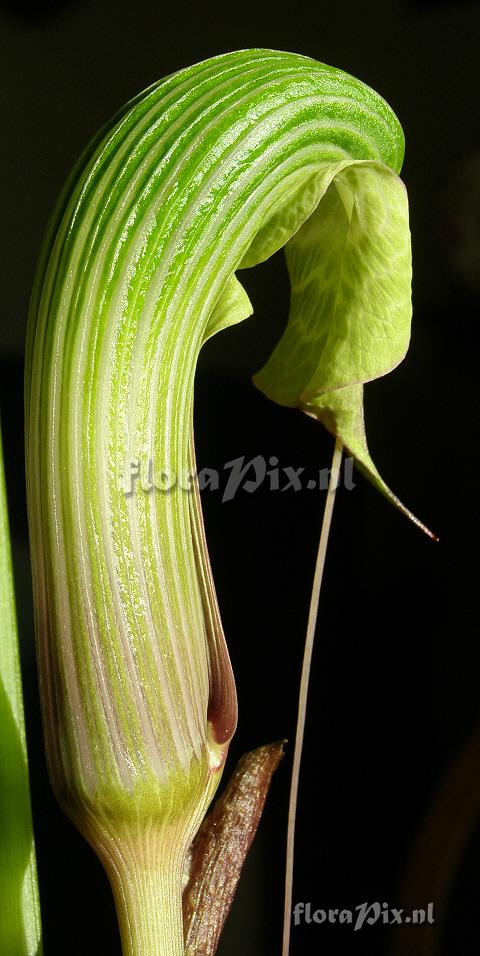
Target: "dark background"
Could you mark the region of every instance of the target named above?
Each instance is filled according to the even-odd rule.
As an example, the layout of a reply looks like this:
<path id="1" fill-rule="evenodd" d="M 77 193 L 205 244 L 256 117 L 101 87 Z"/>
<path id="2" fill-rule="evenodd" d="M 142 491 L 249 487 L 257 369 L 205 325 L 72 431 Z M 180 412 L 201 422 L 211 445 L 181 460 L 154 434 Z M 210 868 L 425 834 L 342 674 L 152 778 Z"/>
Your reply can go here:
<path id="1" fill-rule="evenodd" d="M 2 415 L 24 673 L 34 815 L 47 956 L 119 954 L 110 892 L 98 862 L 54 804 L 45 774 L 35 676 L 23 469 L 22 360 L 29 297 L 37 252 L 51 207 L 72 163 L 100 125 L 129 98 L 161 76 L 215 53 L 250 46 L 291 49 L 347 70 L 377 89 L 391 103 L 405 128 L 407 151 L 403 174 L 410 196 L 414 267 L 414 325 L 410 353 L 396 372 L 366 388 L 366 419 L 370 447 L 380 471 L 402 500 L 440 536 L 434 545 L 357 476 L 355 490 L 338 492 L 317 633 L 298 815 L 294 901 L 312 902 L 312 908 L 354 908 L 365 901 L 420 907 L 434 901 L 434 933 L 403 926 L 395 933 L 377 925 L 354 932 L 349 926 L 305 925 L 292 929 L 291 956 L 355 954 L 468 956 L 479 951 L 480 834 L 476 822 L 480 798 L 480 732 L 477 550 L 478 532 L 478 412 L 476 331 L 480 293 L 480 137 L 478 107 L 479 3 L 360 3 L 246 3 L 231 7 L 208 0 L 203 3 L 52 2 L 0 4 L 2 95 L 2 293 L 0 299 L 0 370 Z M 318 490 L 268 492 L 265 487 L 222 504 L 220 493 L 204 494 L 205 520 L 219 598 L 239 689 L 240 719 L 229 765 L 244 751 L 274 739 L 289 738 L 287 756 L 279 769 L 218 955 L 280 956 L 284 843 L 297 692 L 310 589 L 324 497 Z M 196 432 L 199 464 L 221 469 L 228 460 L 260 454 L 312 473 L 329 465 L 333 442 L 312 420 L 268 403 L 249 383 L 283 329 L 288 309 L 288 282 L 281 254 L 242 277 L 255 307 L 255 317 L 210 342 L 201 358 L 197 381 Z"/>

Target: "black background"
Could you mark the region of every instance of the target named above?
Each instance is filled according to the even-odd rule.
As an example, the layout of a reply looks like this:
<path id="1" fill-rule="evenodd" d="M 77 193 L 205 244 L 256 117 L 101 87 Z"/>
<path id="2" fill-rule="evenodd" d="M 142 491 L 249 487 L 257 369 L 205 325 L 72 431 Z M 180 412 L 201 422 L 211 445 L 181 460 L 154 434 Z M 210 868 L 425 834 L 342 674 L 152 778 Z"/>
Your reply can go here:
<path id="1" fill-rule="evenodd" d="M 480 797 L 479 629 L 477 621 L 478 413 L 476 329 L 480 291 L 480 149 L 477 66 L 480 20 L 479 3 L 252 3 L 228 7 L 210 0 L 202 3 L 49 2 L 0 6 L 2 93 L 2 273 L 0 355 L 2 415 L 26 697 L 33 803 L 47 956 L 118 954 L 119 946 L 109 888 L 95 857 L 54 804 L 46 778 L 36 689 L 23 476 L 22 359 L 29 297 L 38 247 L 52 204 L 74 160 L 99 126 L 126 100 L 161 76 L 212 54 L 251 45 L 293 50 L 342 68 L 373 86 L 391 103 L 405 128 L 407 151 L 403 174 L 410 196 L 414 267 L 414 324 L 410 353 L 396 372 L 366 388 L 368 442 L 380 471 L 402 500 L 441 537 L 435 545 L 384 502 L 358 474 L 354 491 L 338 490 L 317 632 L 299 804 L 294 901 L 312 902 L 312 908 L 354 908 L 364 901 L 419 906 L 434 902 L 434 933 L 404 926 L 394 932 L 377 925 L 354 932 L 350 926 L 302 925 L 292 929 L 291 956 L 325 953 L 466 956 L 479 950 L 478 902 L 480 838 L 476 820 Z M 251 495 L 242 490 L 227 504 L 213 491 L 203 496 L 207 533 L 222 614 L 238 684 L 240 715 L 230 766 L 241 753 L 267 741 L 288 737 L 287 755 L 274 781 L 265 814 L 219 949 L 219 956 L 279 956 L 281 945 L 283 866 L 288 790 L 303 639 L 324 495 L 315 490 L 272 492 L 264 486 Z M 199 464 L 222 469 L 226 461 L 260 454 L 312 473 L 329 465 L 333 442 L 313 421 L 267 402 L 249 382 L 285 326 L 289 286 L 281 254 L 241 277 L 254 304 L 255 316 L 209 343 L 199 363 L 196 398 L 196 433 Z"/>

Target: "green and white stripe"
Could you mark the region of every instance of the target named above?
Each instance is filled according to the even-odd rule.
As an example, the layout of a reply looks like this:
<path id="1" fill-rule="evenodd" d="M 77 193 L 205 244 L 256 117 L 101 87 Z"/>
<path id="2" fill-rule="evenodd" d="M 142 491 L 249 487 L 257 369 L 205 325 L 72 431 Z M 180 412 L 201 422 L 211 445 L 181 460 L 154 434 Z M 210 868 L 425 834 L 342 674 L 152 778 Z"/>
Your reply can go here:
<path id="1" fill-rule="evenodd" d="M 57 793 L 74 817 L 100 818 L 180 814 L 187 803 L 209 800 L 235 721 L 235 694 L 208 565 L 198 496 L 175 488 L 169 492 L 125 494 L 120 479 L 128 462 L 152 460 L 156 472 L 179 476 L 194 469 L 191 433 L 194 372 L 199 351 L 207 336 L 251 313 L 250 302 L 235 277 L 236 269 L 262 261 L 290 239 L 320 204 L 337 172 L 352 163 L 385 170 L 395 179 L 403 157 L 403 134 L 394 113 L 376 93 L 347 74 L 298 55 L 255 49 L 216 57 L 160 81 L 125 107 L 97 137 L 77 165 L 59 201 L 44 244 L 33 296 L 27 354 L 27 473 L 41 687 L 51 778 Z"/>

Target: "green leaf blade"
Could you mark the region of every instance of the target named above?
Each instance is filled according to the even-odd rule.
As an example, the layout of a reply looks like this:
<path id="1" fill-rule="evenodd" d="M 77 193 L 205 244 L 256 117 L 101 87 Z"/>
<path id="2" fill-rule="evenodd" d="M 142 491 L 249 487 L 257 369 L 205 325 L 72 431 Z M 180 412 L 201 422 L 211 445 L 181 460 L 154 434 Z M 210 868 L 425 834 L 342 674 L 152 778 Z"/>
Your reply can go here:
<path id="1" fill-rule="evenodd" d="M 21 679 L 7 509 L 2 447 L 0 439 L 0 951 L 11 956 L 38 956 L 42 953 L 40 909 L 31 808 Z"/>

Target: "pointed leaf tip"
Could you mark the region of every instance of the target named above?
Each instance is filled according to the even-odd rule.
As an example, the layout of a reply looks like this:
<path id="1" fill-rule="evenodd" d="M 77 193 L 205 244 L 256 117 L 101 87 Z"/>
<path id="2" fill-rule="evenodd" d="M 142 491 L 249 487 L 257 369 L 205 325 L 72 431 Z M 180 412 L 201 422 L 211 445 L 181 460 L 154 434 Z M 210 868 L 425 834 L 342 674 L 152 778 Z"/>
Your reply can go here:
<path id="1" fill-rule="evenodd" d="M 346 447 L 370 481 L 401 511 L 433 540 L 438 539 L 392 492 L 382 479 L 369 454 L 365 433 L 363 409 L 363 384 L 387 373 L 403 360 L 409 344 L 411 316 L 411 250 L 406 189 L 398 176 L 383 163 L 372 161 L 343 161 L 328 166 L 317 175 L 322 186 L 316 208 L 287 243 L 286 254 L 291 283 L 291 302 L 289 320 L 284 334 L 265 366 L 254 378 L 254 382 L 267 396 L 281 404 L 298 407 L 324 424 Z"/>

